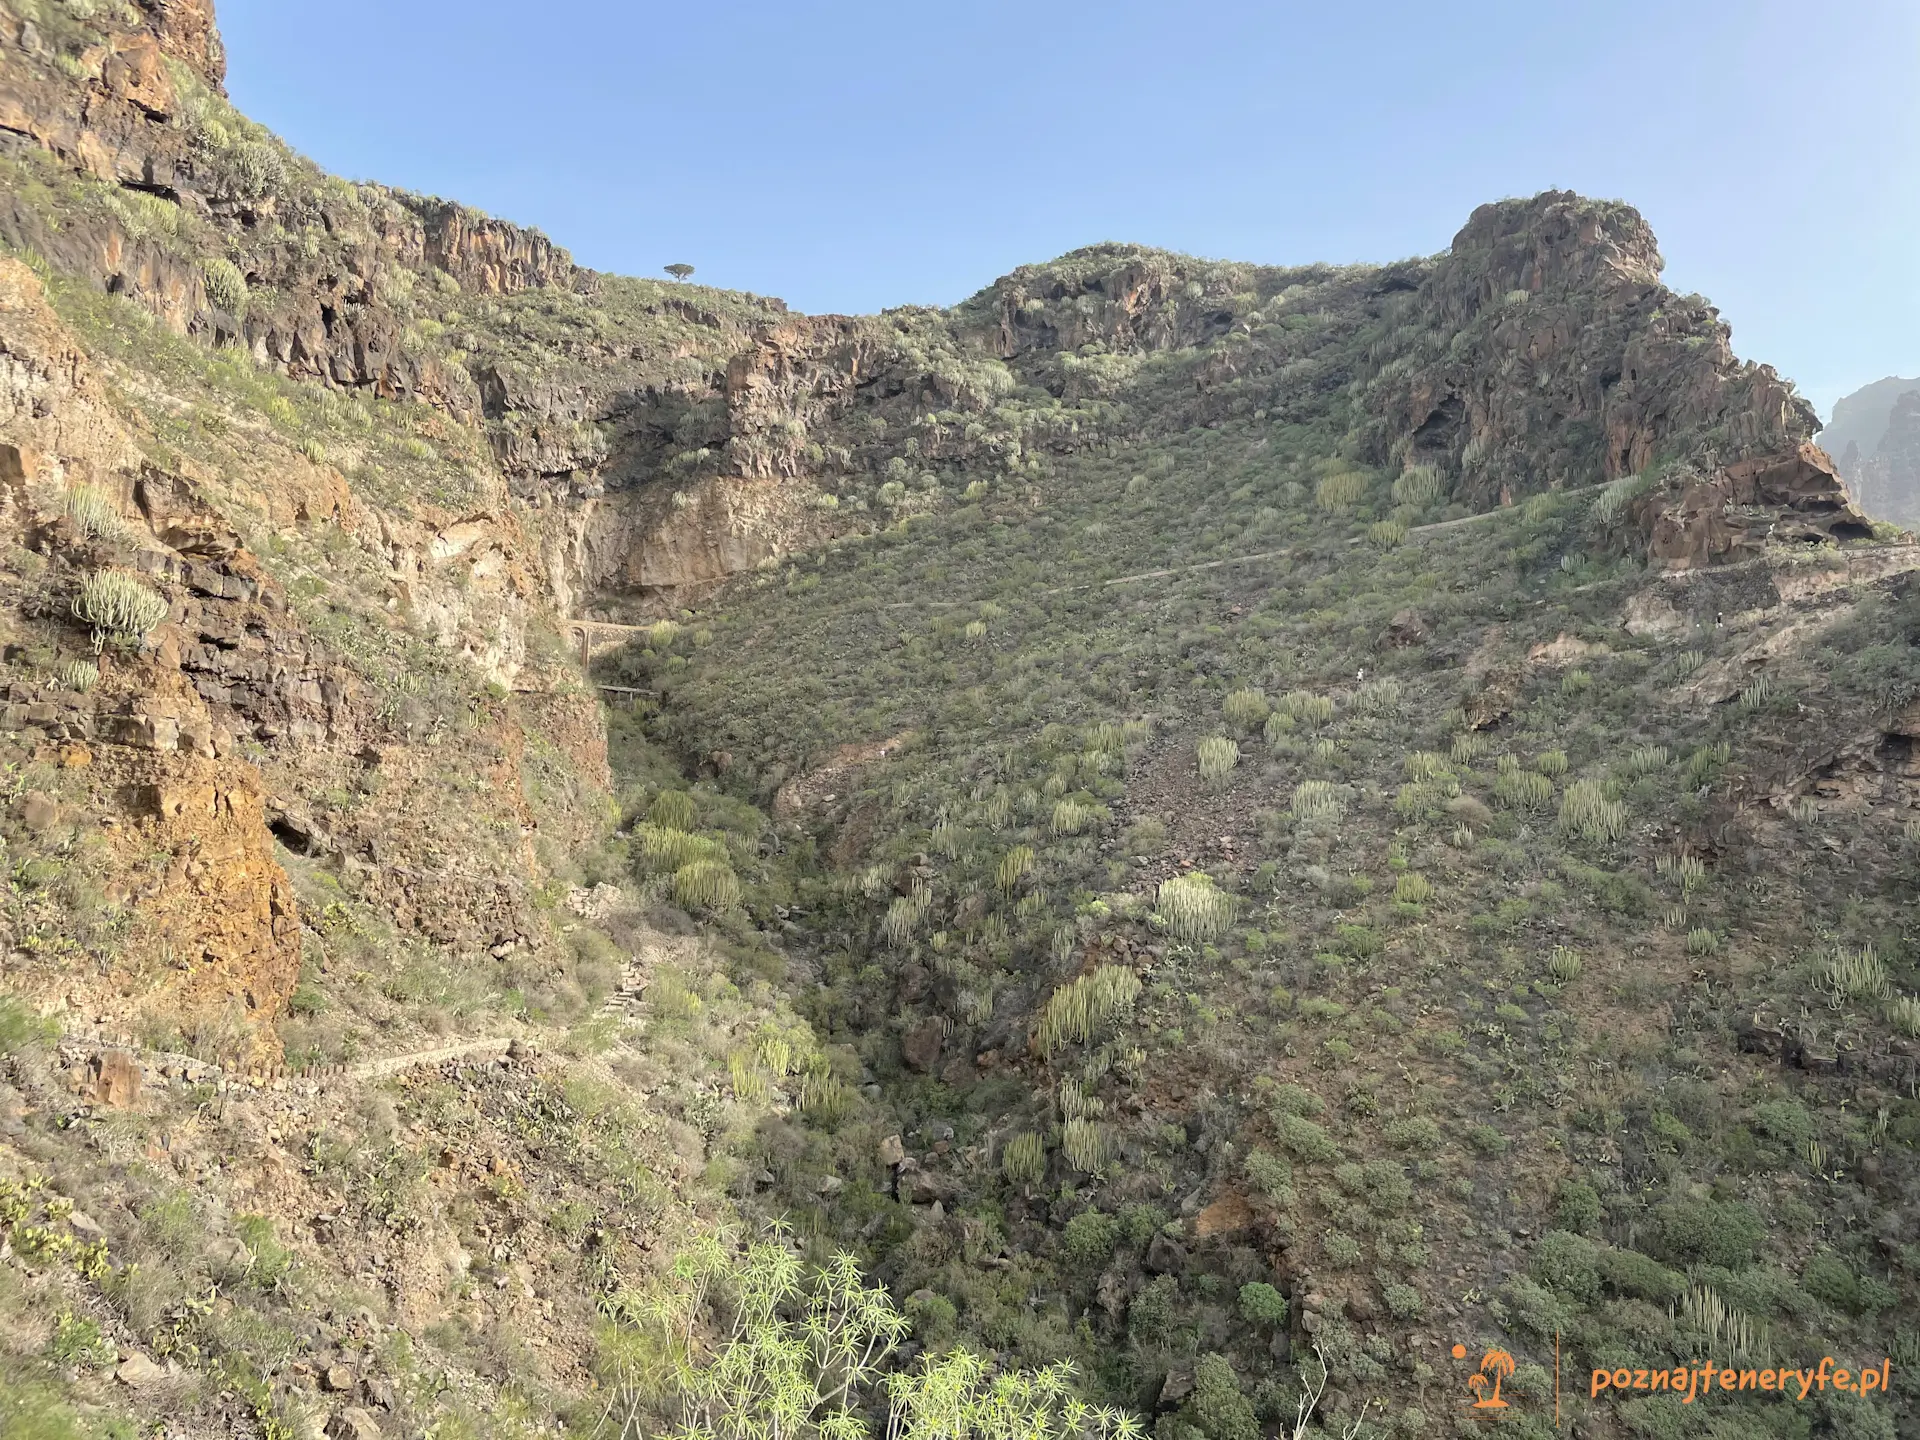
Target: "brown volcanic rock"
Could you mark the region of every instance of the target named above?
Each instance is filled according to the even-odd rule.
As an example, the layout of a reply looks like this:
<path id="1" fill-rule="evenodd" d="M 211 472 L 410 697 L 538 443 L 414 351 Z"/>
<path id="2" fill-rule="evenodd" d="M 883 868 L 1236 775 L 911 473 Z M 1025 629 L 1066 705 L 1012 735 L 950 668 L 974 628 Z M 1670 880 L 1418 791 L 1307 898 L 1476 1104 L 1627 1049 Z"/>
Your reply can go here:
<path id="1" fill-rule="evenodd" d="M 215 89 L 222 89 L 226 68 L 224 47 L 216 28 L 213 0 L 143 0 L 144 6 L 151 14 L 146 23 L 151 26 L 166 54 L 186 64 Z"/>
<path id="2" fill-rule="evenodd" d="M 1690 479 L 1677 488 L 1663 488 L 1634 502 L 1630 516 L 1646 536 L 1648 557 L 1673 569 L 1697 568 L 1759 555 L 1769 541 L 1797 543 L 1871 538 L 1871 522 L 1855 509 L 1826 452 L 1809 442 L 1789 450 L 1737 460 L 1704 479 Z"/>
<path id="3" fill-rule="evenodd" d="M 1411 365 L 1381 392 L 1381 448 L 1403 445 L 1407 460 L 1432 462 L 1454 479 L 1454 497 L 1475 508 L 1536 491 L 1640 472 L 1659 454 L 1690 449 L 1711 432 L 1736 455 L 1785 451 L 1813 435 L 1817 417 L 1768 367 L 1739 362 L 1732 354 L 1729 329 L 1706 301 L 1669 292 L 1658 280 L 1661 262 L 1650 227 L 1631 207 L 1561 191 L 1479 207 L 1415 293 L 1414 305 L 1459 334 L 1442 353 L 1408 355 Z"/>

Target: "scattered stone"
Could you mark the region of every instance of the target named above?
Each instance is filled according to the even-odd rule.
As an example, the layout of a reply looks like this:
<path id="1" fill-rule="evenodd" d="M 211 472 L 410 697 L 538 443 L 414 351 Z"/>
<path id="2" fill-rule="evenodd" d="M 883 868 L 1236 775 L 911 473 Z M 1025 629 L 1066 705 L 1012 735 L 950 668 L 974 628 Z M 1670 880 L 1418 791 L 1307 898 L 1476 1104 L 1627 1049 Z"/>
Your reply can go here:
<path id="1" fill-rule="evenodd" d="M 53 828 L 59 821 L 59 808 L 53 798 L 38 790 L 27 792 L 22 805 L 22 819 L 27 828 L 37 833 L 42 833 Z"/>
<path id="2" fill-rule="evenodd" d="M 347 1407 L 342 1410 L 329 1422 L 326 1434 L 336 1440 L 378 1440 L 382 1433 L 378 1421 L 368 1410 L 358 1407 Z"/>
<path id="3" fill-rule="evenodd" d="M 333 1365 L 326 1369 L 321 1378 L 323 1388 L 333 1393 L 346 1393 L 352 1391 L 358 1382 L 358 1375 L 351 1367 L 344 1365 Z"/>
<path id="4" fill-rule="evenodd" d="M 880 1142 L 878 1153 L 879 1161 L 883 1166 L 894 1167 L 904 1163 L 906 1156 L 902 1139 L 898 1133 L 888 1136 Z"/>
<path id="5" fill-rule="evenodd" d="M 1157 1274 L 1183 1274 L 1188 1264 L 1188 1256 L 1184 1247 L 1163 1233 L 1157 1233 L 1150 1242 L 1145 1259 L 1146 1267 Z"/>
<path id="6" fill-rule="evenodd" d="M 163 1380 L 166 1373 L 163 1368 L 144 1353 L 134 1352 L 123 1359 L 115 1372 L 116 1380 L 134 1389 L 146 1388 Z"/>
<path id="7" fill-rule="evenodd" d="M 938 1063 L 944 1046 L 945 1026 L 940 1017 L 929 1017 L 908 1030 L 902 1041 L 902 1053 L 907 1066 L 921 1073 L 928 1073 Z"/>

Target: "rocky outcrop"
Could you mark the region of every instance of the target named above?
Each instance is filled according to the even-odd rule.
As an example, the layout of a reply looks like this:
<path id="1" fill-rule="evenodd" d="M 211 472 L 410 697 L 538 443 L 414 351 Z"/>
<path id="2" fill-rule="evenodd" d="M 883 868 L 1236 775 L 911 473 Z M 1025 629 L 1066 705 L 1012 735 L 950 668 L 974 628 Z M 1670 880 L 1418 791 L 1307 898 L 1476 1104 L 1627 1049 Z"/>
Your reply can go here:
<path id="1" fill-rule="evenodd" d="M 464 291 L 497 295 L 574 281 L 572 259 L 545 237 L 442 201 L 333 181 L 230 110 L 217 93 L 225 65 L 208 0 L 157 0 L 144 8 L 100 6 L 84 22 L 65 16 L 57 33 L 0 17 L 0 135 L 13 140 L 16 165 L 35 163 L 22 149 L 37 150 L 70 170 L 159 203 L 153 214 L 108 193 L 57 223 L 13 191 L 0 200 L 0 238 L 110 292 L 141 302 L 175 332 L 241 344 L 288 375 L 397 396 L 420 396 L 460 411 L 476 404 L 471 383 L 409 337 L 406 294 L 416 279 L 444 272 Z M 224 249 L 239 267 L 247 291 L 242 304 L 209 290 L 204 261 Z M 182 61 L 208 90 L 177 84 L 168 61 Z"/>
<path id="2" fill-rule="evenodd" d="M 1394 461 L 1435 464 L 1458 500 L 1475 509 L 1539 489 L 1581 484 L 1641 472 L 1656 460 L 1707 447 L 1718 460 L 1786 451 L 1814 433 L 1815 414 L 1769 367 L 1738 362 L 1731 350 L 1729 329 L 1705 300 L 1675 295 L 1659 283 L 1660 257 L 1646 222 L 1628 206 L 1553 192 L 1479 207 L 1415 293 L 1411 309 L 1434 317 L 1432 353 L 1417 347 L 1400 359 L 1404 374 L 1377 389 L 1380 446 Z"/>
<path id="3" fill-rule="evenodd" d="M 1773 544 L 1786 547 L 1872 538 L 1872 524 L 1853 506 L 1826 453 L 1809 442 L 1790 451 L 1747 457 L 1704 477 L 1689 473 L 1632 502 L 1629 516 L 1645 537 L 1648 559 L 1672 569 L 1694 568 L 1757 557 Z"/>

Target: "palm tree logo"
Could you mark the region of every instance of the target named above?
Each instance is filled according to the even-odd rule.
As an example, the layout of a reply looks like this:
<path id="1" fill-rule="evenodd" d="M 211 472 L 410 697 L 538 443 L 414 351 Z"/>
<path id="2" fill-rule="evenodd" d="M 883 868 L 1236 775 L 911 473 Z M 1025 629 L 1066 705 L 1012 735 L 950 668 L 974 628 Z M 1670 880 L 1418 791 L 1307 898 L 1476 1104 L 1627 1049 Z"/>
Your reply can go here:
<path id="1" fill-rule="evenodd" d="M 1486 1352 L 1481 1361 L 1479 1372 L 1469 1378 L 1468 1388 L 1476 1397 L 1472 1408 L 1500 1409 L 1509 1407 L 1509 1402 L 1501 1398 L 1501 1382 L 1515 1371 L 1515 1360 L 1505 1349 L 1494 1348 Z"/>

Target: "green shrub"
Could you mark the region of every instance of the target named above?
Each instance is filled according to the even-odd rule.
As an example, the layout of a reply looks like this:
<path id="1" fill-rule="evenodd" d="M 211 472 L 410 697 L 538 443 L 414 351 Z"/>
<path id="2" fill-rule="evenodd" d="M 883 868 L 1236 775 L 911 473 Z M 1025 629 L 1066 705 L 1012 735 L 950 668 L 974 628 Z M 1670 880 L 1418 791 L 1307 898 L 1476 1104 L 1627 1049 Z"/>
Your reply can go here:
<path id="1" fill-rule="evenodd" d="M 1330 1229 L 1323 1236 L 1323 1245 L 1328 1263 L 1337 1268 L 1349 1268 L 1359 1263 L 1363 1256 L 1362 1248 L 1356 1240 L 1340 1229 Z"/>
<path id="2" fill-rule="evenodd" d="M 1542 1237 L 1529 1260 L 1529 1273 L 1538 1281 L 1557 1293 L 1585 1304 L 1596 1296 L 1600 1287 L 1599 1248 L 1593 1242 L 1569 1231 L 1553 1230 Z"/>
<path id="3" fill-rule="evenodd" d="M 1424 1303 L 1420 1292 L 1414 1286 L 1403 1284 L 1388 1284 L 1383 1291 L 1383 1297 L 1390 1313 L 1396 1319 L 1405 1321 L 1417 1318 L 1423 1312 Z"/>
<path id="4" fill-rule="evenodd" d="M 1599 1261 L 1602 1278 L 1609 1287 L 1620 1293 L 1655 1303 L 1669 1303 L 1685 1291 L 1686 1281 L 1684 1276 L 1662 1265 L 1652 1258 L 1635 1250 L 1606 1248 L 1600 1251 Z"/>
<path id="5" fill-rule="evenodd" d="M 1119 1237 L 1119 1224 L 1115 1218 L 1096 1209 L 1090 1209 L 1073 1216 L 1064 1226 L 1062 1234 L 1063 1255 L 1069 1268 L 1080 1273 L 1098 1273 L 1112 1261 Z"/>
<path id="6" fill-rule="evenodd" d="M 1239 1307 L 1242 1317 L 1251 1324 L 1283 1327 L 1288 1321 L 1288 1302 L 1272 1285 L 1262 1282 L 1244 1284 L 1239 1291 Z"/>
<path id="7" fill-rule="evenodd" d="M 1655 1208 L 1652 1218 L 1655 1237 L 1663 1256 L 1683 1261 L 1701 1261 L 1732 1270 L 1751 1264 L 1758 1246 L 1765 1229 L 1757 1214 L 1745 1203 L 1702 1200 L 1673 1200 Z"/>
<path id="8" fill-rule="evenodd" d="M 1283 1114 L 1275 1117 L 1275 1128 L 1278 1141 L 1285 1150 L 1302 1160 L 1327 1162 L 1337 1160 L 1340 1154 L 1339 1148 L 1322 1126 L 1299 1115 Z"/>
<path id="9" fill-rule="evenodd" d="M 1598 1230 L 1605 1213 L 1599 1195 L 1589 1183 L 1578 1180 L 1566 1180 L 1561 1183 L 1556 1192 L 1554 1207 L 1555 1222 L 1564 1230 L 1577 1235 L 1592 1235 Z"/>
<path id="10" fill-rule="evenodd" d="M 1384 1128 L 1384 1135 L 1388 1143 L 1400 1149 L 1431 1152 L 1440 1149 L 1444 1141 L 1444 1133 L 1436 1122 L 1426 1117 L 1410 1116 L 1390 1121 Z"/>

